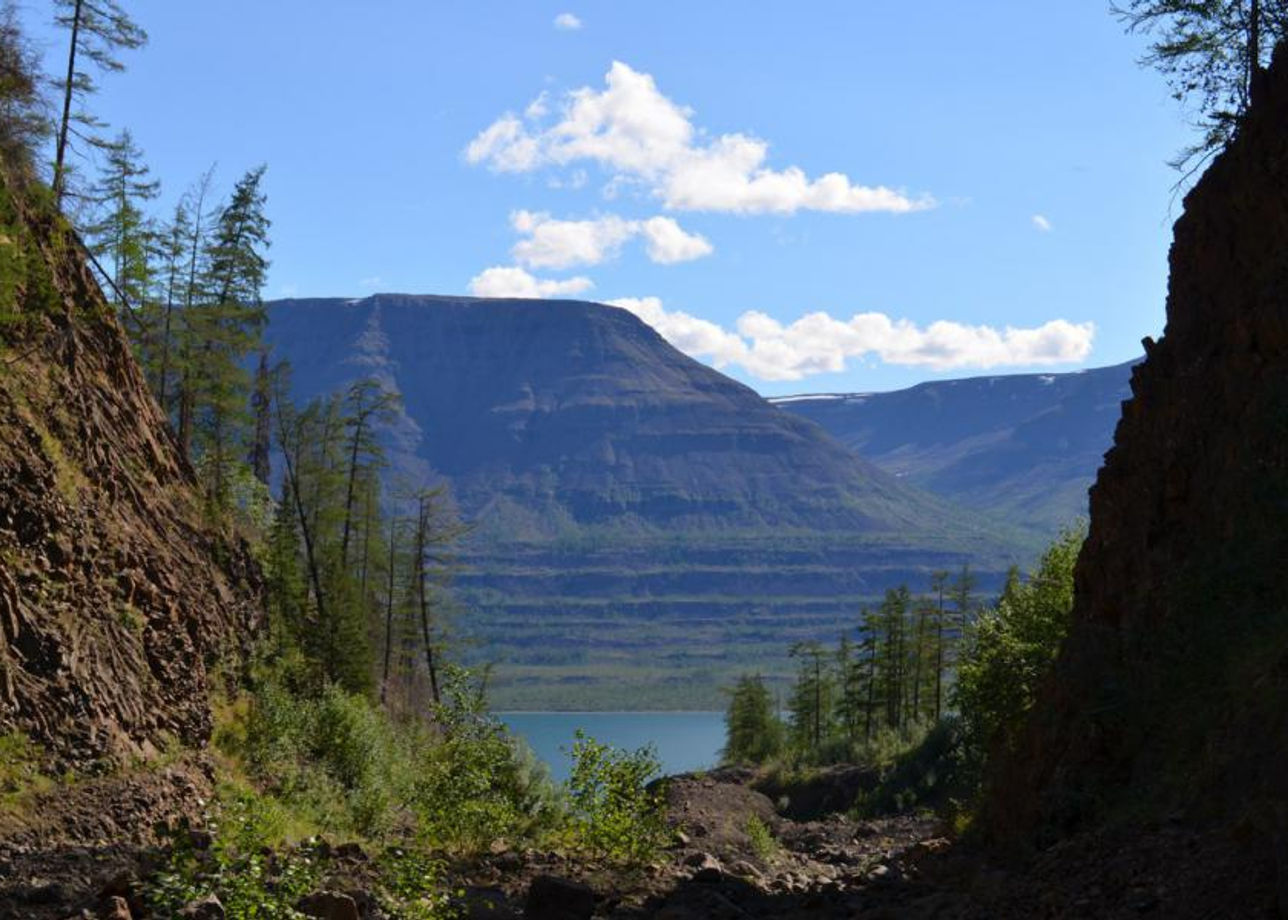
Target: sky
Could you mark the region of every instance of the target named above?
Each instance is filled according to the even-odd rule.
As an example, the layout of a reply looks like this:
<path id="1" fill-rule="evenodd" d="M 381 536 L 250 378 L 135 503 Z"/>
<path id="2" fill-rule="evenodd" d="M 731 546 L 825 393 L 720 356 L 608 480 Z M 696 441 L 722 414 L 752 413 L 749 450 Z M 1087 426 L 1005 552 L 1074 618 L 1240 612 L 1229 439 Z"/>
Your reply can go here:
<path id="1" fill-rule="evenodd" d="M 1156 74 L 1137 65 L 1145 39 L 1127 34 L 1102 0 L 923 0 L 799 0 L 795 2 L 630 0 L 361 0 L 123 0 L 150 37 L 147 47 L 124 55 L 127 71 L 104 77 L 91 108 L 115 129 L 129 128 L 164 190 L 161 213 L 213 163 L 223 192 L 247 169 L 263 162 L 273 245 L 266 297 L 358 297 L 378 292 L 590 299 L 629 308 L 682 350 L 768 395 L 891 390 L 929 379 L 1105 366 L 1137 357 L 1141 338 L 1162 333 L 1170 225 L 1181 209 L 1168 159 L 1191 138 L 1184 114 Z M 54 65 L 66 38 L 48 27 L 48 5 L 26 0 L 22 16 Z"/>

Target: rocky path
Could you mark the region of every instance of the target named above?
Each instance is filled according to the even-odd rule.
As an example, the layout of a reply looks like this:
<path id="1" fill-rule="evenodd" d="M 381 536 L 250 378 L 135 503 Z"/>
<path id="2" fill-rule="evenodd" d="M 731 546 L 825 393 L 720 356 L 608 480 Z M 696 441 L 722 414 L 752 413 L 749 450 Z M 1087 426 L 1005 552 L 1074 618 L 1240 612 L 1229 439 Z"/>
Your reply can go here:
<path id="1" fill-rule="evenodd" d="M 676 841 L 651 864 L 629 871 L 566 854 L 513 848 L 498 843 L 490 853 L 451 868 L 459 915 L 470 920 L 748 920 L 752 918 L 942 918 L 948 920 L 1055 918 L 1279 918 L 1273 859 L 1241 846 L 1237 828 L 1201 831 L 1179 821 L 1110 834 L 1077 836 L 1023 862 L 1005 863 L 951 843 L 934 817 L 908 815 L 866 821 L 835 814 L 818 820 L 791 820 L 780 813 L 791 809 L 752 788 L 744 771 L 673 777 L 666 785 L 666 803 Z M 0 920 L 143 920 L 138 877 L 153 825 L 172 820 L 175 800 L 199 809 L 210 792 L 209 769 L 200 760 L 128 777 L 86 783 L 47 802 L 24 830 L 0 826 Z M 315 896 L 298 905 L 306 916 L 335 920 L 382 920 L 374 899 L 374 866 L 360 846 L 326 846 L 328 871 Z M 193 915 L 217 920 L 224 915 L 209 905 Z"/>

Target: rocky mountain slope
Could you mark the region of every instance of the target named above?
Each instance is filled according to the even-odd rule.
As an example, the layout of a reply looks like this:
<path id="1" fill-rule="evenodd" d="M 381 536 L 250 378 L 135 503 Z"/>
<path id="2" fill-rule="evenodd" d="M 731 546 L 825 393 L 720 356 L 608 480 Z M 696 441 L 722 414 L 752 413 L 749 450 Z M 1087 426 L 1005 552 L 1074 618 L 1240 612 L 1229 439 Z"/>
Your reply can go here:
<path id="1" fill-rule="evenodd" d="M 496 686 L 499 705 L 583 707 L 603 692 L 626 691 L 615 705 L 719 705 L 716 689 L 739 658 L 782 652 L 795 637 L 828 636 L 853 623 L 860 604 L 902 580 L 920 587 L 930 569 L 972 563 L 993 578 L 1019 553 L 1008 533 L 878 470 L 806 421 L 775 409 L 752 391 L 678 352 L 638 318 L 621 309 L 588 303 L 381 295 L 359 300 L 293 300 L 271 304 L 268 334 L 276 357 L 290 360 L 297 397 L 326 394 L 361 376 L 375 375 L 403 396 L 405 410 L 392 439 L 394 465 L 405 472 L 430 470 L 449 478 L 461 507 L 477 527 L 459 583 L 475 614 L 470 624 L 494 655 L 511 663 Z"/>
<path id="2" fill-rule="evenodd" d="M 1122 401 L 1128 398 L 1132 363 L 1071 373 L 990 376 L 924 383 L 897 392 L 793 396 L 770 400 L 780 408 L 821 424 L 829 433 L 886 472 L 948 500 L 987 513 L 1034 532 L 1042 542 L 1072 520 L 1087 513 L 1087 492 L 1110 444 Z"/>
<path id="3" fill-rule="evenodd" d="M 1078 563 L 1073 630 L 1032 720 L 1024 743 L 996 783 L 988 825 L 1001 838 L 1038 842 L 1101 822 L 1159 818 L 1206 825 L 1209 839 L 1236 839 L 1264 880 L 1279 870 L 1279 910 L 1288 911 L 1288 616 L 1283 574 L 1288 547 L 1288 250 L 1288 47 L 1281 44 L 1237 136 L 1187 197 L 1171 249 L 1167 328 L 1160 342 L 1146 342 L 1147 359 L 1132 375 L 1133 393 L 1091 496 L 1091 533 Z M 1230 890 L 1231 916 L 1243 915 L 1234 898 L 1257 893 Z"/>
<path id="4" fill-rule="evenodd" d="M 166 432 L 166 426 L 129 352 L 125 336 L 82 261 L 75 243 L 38 188 L 23 188 L 11 163 L 0 165 L 0 734 L 21 732 L 48 758 L 45 767 L 93 769 L 150 759 L 176 741 L 199 745 L 211 732 L 210 696 L 219 668 L 234 668 L 259 623 L 258 570 L 242 545 L 206 526 L 192 471 Z"/>

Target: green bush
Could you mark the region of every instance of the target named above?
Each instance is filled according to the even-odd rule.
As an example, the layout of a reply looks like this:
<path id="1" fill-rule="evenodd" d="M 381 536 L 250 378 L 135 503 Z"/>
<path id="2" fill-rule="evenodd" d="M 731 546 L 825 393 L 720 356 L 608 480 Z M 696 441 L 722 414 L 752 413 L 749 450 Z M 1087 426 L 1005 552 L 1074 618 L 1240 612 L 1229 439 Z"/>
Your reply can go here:
<path id="1" fill-rule="evenodd" d="M 319 859 L 304 848 L 273 853 L 267 847 L 276 840 L 278 811 L 255 793 L 224 790 L 206 824 L 213 838 L 208 851 L 197 851 L 186 823 L 179 827 L 170 842 L 166 863 L 150 877 L 144 887 L 144 896 L 154 916 L 173 917 L 188 903 L 213 895 L 221 901 L 228 920 L 292 920 L 302 917 L 293 904 L 316 887 L 322 873 Z"/>
<path id="2" fill-rule="evenodd" d="M 435 845 L 476 852 L 500 838 L 530 837 L 555 826 L 560 812 L 547 771 L 487 708 L 481 684 L 465 669 L 449 665 L 444 672 L 443 703 L 434 711 L 441 740 L 428 749 L 412 794 L 424 835 Z"/>
<path id="3" fill-rule="evenodd" d="M 262 679 L 250 706 L 243 736 L 226 730 L 219 737 L 229 751 L 244 758 L 251 778 L 299 811 L 322 832 L 382 838 L 396 831 L 438 848 L 467 852 L 482 849 L 496 838 L 530 838 L 557 825 L 561 810 L 545 770 L 487 709 L 481 686 L 470 671 L 450 666 L 444 670 L 443 699 L 430 723 L 396 723 L 371 700 L 331 684 L 316 694 L 292 688 L 278 673 Z"/>
<path id="4" fill-rule="evenodd" d="M 1044 553 L 1037 567 L 1024 582 L 1012 574 L 995 608 L 983 612 L 973 630 L 959 669 L 953 696 L 970 743 L 982 757 L 989 751 L 1007 747 L 1031 706 L 1038 686 L 1049 670 L 1068 631 L 1073 602 L 1073 571 L 1086 534 L 1085 524 L 1067 529 Z"/>
<path id="5" fill-rule="evenodd" d="M 661 792 L 656 786 L 650 787 L 650 781 L 660 773 L 660 761 L 650 745 L 630 753 L 596 741 L 578 729 L 571 753 L 574 764 L 566 786 L 573 811 L 571 826 L 574 842 L 597 856 L 624 863 L 648 862 L 666 842 L 668 835 Z"/>

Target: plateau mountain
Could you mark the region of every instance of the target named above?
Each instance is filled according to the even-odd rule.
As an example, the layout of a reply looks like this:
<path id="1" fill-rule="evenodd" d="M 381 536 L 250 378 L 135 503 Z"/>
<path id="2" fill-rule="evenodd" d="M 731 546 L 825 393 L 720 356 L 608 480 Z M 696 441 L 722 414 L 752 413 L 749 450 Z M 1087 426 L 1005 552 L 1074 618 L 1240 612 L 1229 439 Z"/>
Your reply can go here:
<path id="1" fill-rule="evenodd" d="M 474 533 L 464 550 L 458 587 L 472 613 L 459 624 L 504 662 L 493 690 L 500 705 L 579 707 L 609 703 L 662 707 L 718 704 L 717 689 L 734 671 L 783 651 L 795 639 L 833 636 L 856 622 L 861 606 L 900 581 L 922 588 L 931 571 L 971 565 L 990 584 L 1023 552 L 1023 541 L 1005 528 L 916 488 L 862 459 L 811 422 L 779 410 L 750 389 L 677 351 L 641 320 L 623 309 L 583 302 L 381 295 L 360 299 L 288 300 L 270 304 L 267 337 L 276 358 L 290 361 L 296 399 L 325 395 L 360 377 L 374 377 L 402 396 L 402 411 L 388 438 L 391 464 L 406 477 L 445 477 Z"/>
<path id="2" fill-rule="evenodd" d="M 894 392 L 802 395 L 770 400 L 782 409 L 815 422 L 883 471 L 948 500 L 1034 532 L 1043 541 L 1065 524 L 1087 513 L 1087 492 L 1112 441 L 1122 402 L 1131 397 L 1129 382 L 1134 361 L 1123 364 L 1068 373 L 989 376 L 925 383 Z"/>

